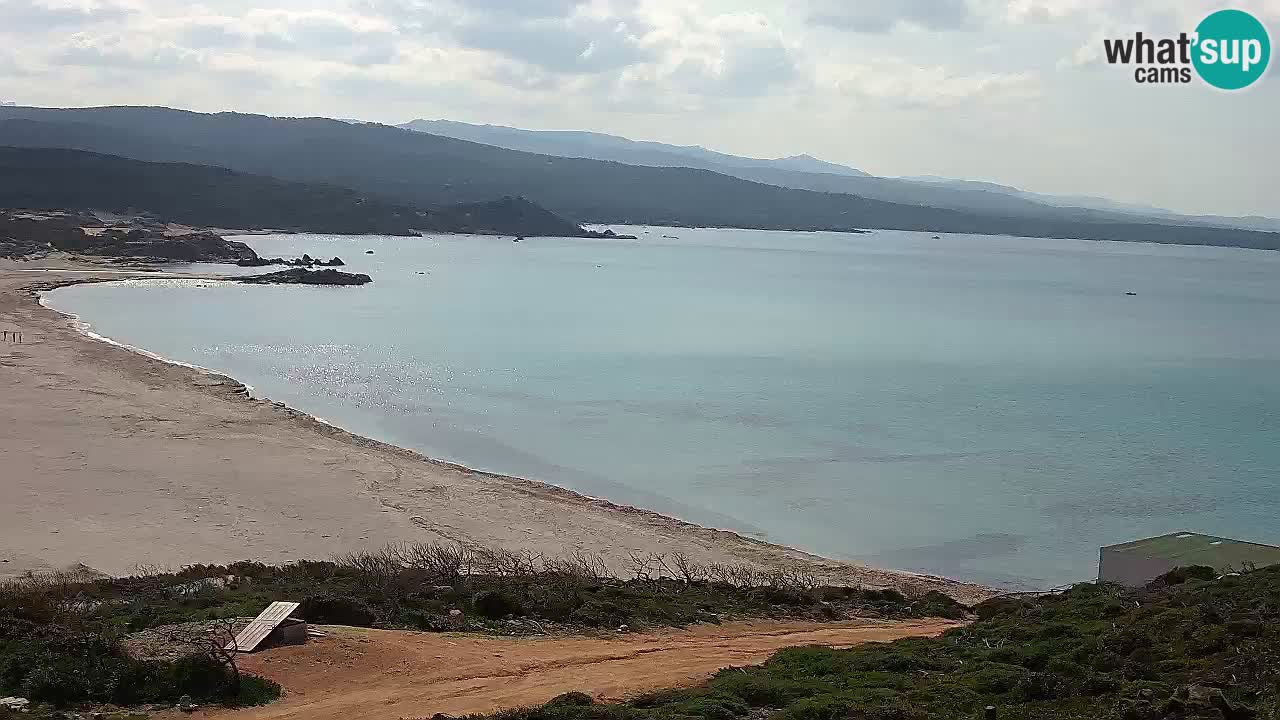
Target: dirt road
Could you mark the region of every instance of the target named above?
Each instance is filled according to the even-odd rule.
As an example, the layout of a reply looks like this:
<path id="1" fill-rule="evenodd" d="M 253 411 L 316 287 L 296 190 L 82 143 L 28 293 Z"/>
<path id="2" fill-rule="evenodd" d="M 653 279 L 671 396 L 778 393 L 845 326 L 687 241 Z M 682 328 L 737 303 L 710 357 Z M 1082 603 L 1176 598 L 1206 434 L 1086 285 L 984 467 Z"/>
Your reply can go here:
<path id="1" fill-rule="evenodd" d="M 485 636 L 328 628 L 330 635 L 301 646 L 272 649 L 242 659 L 242 669 L 277 680 L 285 689 L 285 697 L 270 706 L 239 711 L 210 711 L 208 716 L 229 720 L 297 719 L 322 720 L 418 718 L 440 713 L 458 715 L 540 704 L 563 692 L 579 690 L 600 698 L 618 699 L 653 690 L 695 684 L 723 667 L 758 664 L 783 647 L 816 644 L 840 647 L 907 637 L 936 635 L 957 624 L 943 619 L 902 622 L 862 620 L 828 624 L 753 621 L 652 633 L 621 634 L 615 637 L 498 638 Z"/>

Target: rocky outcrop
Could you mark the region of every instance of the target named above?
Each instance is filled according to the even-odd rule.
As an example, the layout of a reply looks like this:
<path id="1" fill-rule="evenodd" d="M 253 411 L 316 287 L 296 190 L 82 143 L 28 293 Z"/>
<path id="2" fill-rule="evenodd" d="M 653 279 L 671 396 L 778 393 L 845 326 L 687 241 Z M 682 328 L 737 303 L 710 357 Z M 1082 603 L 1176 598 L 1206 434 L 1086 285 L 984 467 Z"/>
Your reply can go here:
<path id="1" fill-rule="evenodd" d="M 634 235 L 628 235 L 618 234 L 609 228 L 603 231 L 585 230 L 582 237 L 608 239 L 623 239 L 634 240 L 638 237 Z"/>
<path id="2" fill-rule="evenodd" d="M 328 261 L 311 258 L 308 254 L 304 254 L 301 258 L 286 260 L 280 257 L 268 258 L 255 257 L 238 261 L 237 265 L 244 267 L 258 267 L 276 265 L 283 265 L 295 267 L 310 267 L 314 266 L 329 267 L 345 266 L 345 262 L 336 256 Z"/>
<path id="3" fill-rule="evenodd" d="M 291 268 L 291 269 L 260 275 L 238 278 L 239 282 L 251 284 L 295 284 L 318 285 L 362 285 L 372 282 L 372 278 L 368 274 L 350 273 L 329 269 L 312 271 L 304 268 Z"/>
<path id="4" fill-rule="evenodd" d="M 208 262 L 219 263 L 257 260 L 257 255 L 248 245 L 237 241 L 229 241 L 212 232 L 177 229 L 143 219 L 107 226 L 92 215 L 61 211 L 0 210 L 0 255 L 17 258 L 29 257 L 55 250 L 98 257 L 156 262 Z"/>

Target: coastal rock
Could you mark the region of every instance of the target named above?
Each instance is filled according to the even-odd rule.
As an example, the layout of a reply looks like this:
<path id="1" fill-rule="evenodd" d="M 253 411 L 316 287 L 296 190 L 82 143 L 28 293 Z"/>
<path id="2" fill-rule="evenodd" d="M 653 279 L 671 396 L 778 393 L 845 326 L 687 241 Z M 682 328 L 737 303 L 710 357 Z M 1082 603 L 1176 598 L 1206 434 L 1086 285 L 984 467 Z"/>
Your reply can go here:
<path id="1" fill-rule="evenodd" d="M 313 258 L 305 253 L 301 258 L 286 260 L 280 257 L 272 258 L 253 257 L 239 260 L 236 264 L 242 267 L 258 267 L 274 265 L 284 265 L 294 267 L 301 267 L 324 266 L 331 267 L 344 266 L 345 262 L 336 256 L 328 261 Z"/>
<path id="2" fill-rule="evenodd" d="M 0 255 L 18 258 L 41 254 L 52 249 L 76 254 L 115 259 L 125 258 L 151 262 L 192 262 L 233 263 L 258 260 L 257 254 L 243 242 L 226 240 L 215 233 L 179 227 L 171 228 L 140 217 L 110 227 L 101 227 L 102 223 L 88 216 L 60 211 L 44 211 L 0 210 Z"/>
<path id="3" fill-rule="evenodd" d="M 603 239 L 625 239 L 632 240 L 639 239 L 634 235 L 626 235 L 618 234 L 609 228 L 603 231 L 595 231 L 591 230 L 585 231 L 582 236 L 585 237 Z"/>
<path id="4" fill-rule="evenodd" d="M 253 257 L 251 258 L 242 258 L 235 263 L 241 267 L 260 267 L 286 263 L 282 258 L 271 258 Z"/>
<path id="5" fill-rule="evenodd" d="M 282 271 L 240 278 L 239 282 L 251 284 L 295 284 L 318 285 L 362 285 L 372 282 L 372 278 L 368 274 L 348 273 L 331 269 L 311 271 L 304 268 L 293 268 Z"/>

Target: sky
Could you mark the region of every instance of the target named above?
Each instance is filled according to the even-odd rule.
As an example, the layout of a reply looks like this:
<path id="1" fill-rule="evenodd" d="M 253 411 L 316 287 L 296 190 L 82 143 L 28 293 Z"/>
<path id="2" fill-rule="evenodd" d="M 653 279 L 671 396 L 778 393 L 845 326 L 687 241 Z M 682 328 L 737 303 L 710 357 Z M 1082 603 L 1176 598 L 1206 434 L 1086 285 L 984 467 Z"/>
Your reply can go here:
<path id="1" fill-rule="evenodd" d="M 931 175 L 998 182 L 1041 192 L 1094 195 L 1188 212 L 1280 217 L 1280 145 L 1274 137 L 1280 110 L 1280 73 L 1275 68 L 1246 91 L 1224 92 L 1201 85 L 1138 85 L 1129 69 L 1102 62 L 1102 38 L 1191 32 L 1204 16 L 1226 5 L 1200 0 L 558 0 L 0 0 L 0 101 L 42 106 L 161 105 L 204 111 L 234 110 L 284 116 L 322 116 L 392 123 L 437 118 L 540 129 L 583 129 L 761 157 L 806 153 L 885 176 Z M 1248 10 L 1280 37 L 1280 0 L 1241 0 L 1230 7 Z"/>

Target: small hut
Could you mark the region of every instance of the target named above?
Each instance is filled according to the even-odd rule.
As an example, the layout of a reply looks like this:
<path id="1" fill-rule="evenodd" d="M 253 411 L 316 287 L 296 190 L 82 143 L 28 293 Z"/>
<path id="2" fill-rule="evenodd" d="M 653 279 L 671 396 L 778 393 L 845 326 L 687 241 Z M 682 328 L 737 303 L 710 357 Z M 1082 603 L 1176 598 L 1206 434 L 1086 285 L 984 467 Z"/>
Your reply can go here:
<path id="1" fill-rule="evenodd" d="M 263 647 L 302 644 L 306 642 L 308 635 L 308 628 L 305 620 L 291 616 L 301 605 L 295 602 L 273 602 L 241 631 L 232 642 L 224 648 L 229 651 L 242 652 L 252 652 Z"/>
<path id="2" fill-rule="evenodd" d="M 1141 587 L 1174 568 L 1198 565 L 1211 567 L 1220 573 L 1280 564 L 1280 547 L 1188 532 L 1179 532 L 1100 548 L 1098 581 L 1137 587 Z"/>

